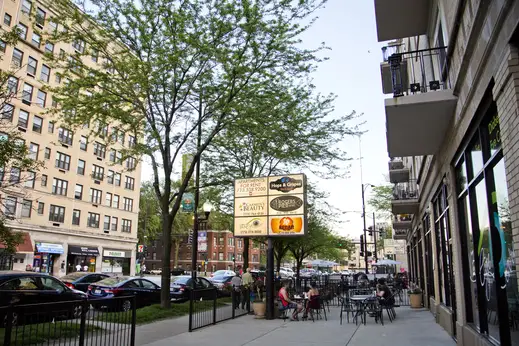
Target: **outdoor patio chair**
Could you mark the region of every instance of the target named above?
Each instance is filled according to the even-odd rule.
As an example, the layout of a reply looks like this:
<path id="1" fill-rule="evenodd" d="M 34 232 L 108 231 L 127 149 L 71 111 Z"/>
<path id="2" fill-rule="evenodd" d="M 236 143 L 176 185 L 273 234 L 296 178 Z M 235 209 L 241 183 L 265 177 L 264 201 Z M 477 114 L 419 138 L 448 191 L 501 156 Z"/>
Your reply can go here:
<path id="1" fill-rule="evenodd" d="M 313 312 L 316 311 L 317 317 L 317 319 L 322 318 L 321 313 L 321 309 L 324 315 L 325 321 L 327 321 L 326 309 L 324 301 L 322 297 L 318 295 L 315 296 L 312 296 L 310 300 L 308 302 L 308 311 L 313 322 L 315 322 L 314 316 Z"/>
<path id="2" fill-rule="evenodd" d="M 381 309 L 386 311 L 387 315 L 391 323 L 395 318 L 396 320 L 395 302 L 395 298 L 396 294 L 394 293 L 393 293 L 388 300 L 379 305 L 381 305 Z"/>
<path id="3" fill-rule="evenodd" d="M 349 318 L 351 313 L 352 319 L 353 320 L 358 312 L 357 305 L 352 302 L 349 297 L 339 297 L 340 307 L 341 305 L 340 318 L 340 323 L 342 326 L 343 317 L 343 313 L 346 313 L 347 322 L 350 323 Z"/>
<path id="4" fill-rule="evenodd" d="M 282 318 L 284 321 L 285 322 L 289 315 L 288 316 L 288 312 L 292 309 L 288 307 L 284 307 L 281 301 L 279 300 L 277 300 L 278 308 L 278 310 L 280 314 L 279 318 Z"/>

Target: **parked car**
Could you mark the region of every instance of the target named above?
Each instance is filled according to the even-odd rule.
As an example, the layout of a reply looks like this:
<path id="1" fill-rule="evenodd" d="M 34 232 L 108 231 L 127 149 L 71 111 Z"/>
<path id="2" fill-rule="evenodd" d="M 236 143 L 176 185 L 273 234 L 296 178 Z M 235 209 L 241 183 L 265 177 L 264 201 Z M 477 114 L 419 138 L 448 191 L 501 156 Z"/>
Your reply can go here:
<path id="1" fill-rule="evenodd" d="M 136 308 L 160 303 L 160 287 L 156 284 L 145 278 L 122 276 L 117 277 L 109 277 L 104 279 L 89 286 L 87 292 L 90 299 L 99 299 L 92 301 L 92 306 L 97 309 L 104 307 L 111 307 L 125 311 L 129 311 L 132 307 L 132 296 L 136 296 Z M 129 299 L 118 299 L 116 304 L 108 298 L 114 297 L 126 297 Z"/>
<path id="2" fill-rule="evenodd" d="M 345 276 L 349 276 L 352 275 L 352 272 L 349 270 L 346 269 L 342 271 L 341 274 L 341 275 Z"/>
<path id="3" fill-rule="evenodd" d="M 290 278 L 294 277 L 295 273 L 294 272 L 291 268 L 283 267 L 281 267 L 279 273 L 282 279 L 283 278 Z"/>
<path id="4" fill-rule="evenodd" d="M 150 269 L 150 274 L 155 275 L 161 275 L 162 273 L 162 269 L 152 269 L 151 271 Z"/>
<path id="5" fill-rule="evenodd" d="M 48 303 L 73 302 L 76 301 L 80 302 L 86 299 L 87 295 L 80 291 L 67 287 L 64 283 L 53 277 L 47 274 L 29 272 L 7 271 L 0 271 L 0 307 L 10 306 L 8 305 L 43 304 L 47 303 L 46 305 L 36 305 L 27 312 L 26 316 L 18 316 L 18 312 L 14 311 L 12 321 L 13 325 L 19 325 L 29 323 L 35 323 L 47 317 L 52 318 L 78 318 L 81 314 L 82 308 L 82 304 L 68 304 L 65 310 L 61 304 L 49 305 Z M 5 309 L 0 309 L 0 323 L 6 324 Z"/>
<path id="6" fill-rule="evenodd" d="M 60 278 L 60 279 L 67 287 L 81 291 L 86 293 L 90 284 L 94 283 L 109 277 L 109 274 L 99 273 L 79 272 L 75 272 L 66 275 Z"/>
<path id="7" fill-rule="evenodd" d="M 220 275 L 219 276 L 215 276 L 210 279 L 210 281 L 218 290 L 222 295 L 230 295 L 230 294 L 232 287 L 231 281 L 233 277 L 234 276 L 230 276 Z"/>
<path id="8" fill-rule="evenodd" d="M 176 278 L 172 285 L 172 301 L 182 302 L 186 301 L 190 299 L 191 291 L 193 288 L 198 289 L 206 289 L 210 288 L 217 289 L 209 280 L 199 277 L 196 278 L 196 285 L 193 284 L 192 276 L 183 275 Z M 199 294 L 202 294 L 198 297 L 205 299 L 212 299 L 215 293 L 210 290 L 204 290 Z"/>
<path id="9" fill-rule="evenodd" d="M 305 278 L 309 278 L 318 276 L 318 272 L 314 269 L 306 268 L 300 270 L 300 277 Z"/>
<path id="10" fill-rule="evenodd" d="M 234 276 L 237 274 L 233 271 L 229 270 L 218 270 L 211 274 L 211 277 L 220 276 L 224 275 L 225 276 Z"/>

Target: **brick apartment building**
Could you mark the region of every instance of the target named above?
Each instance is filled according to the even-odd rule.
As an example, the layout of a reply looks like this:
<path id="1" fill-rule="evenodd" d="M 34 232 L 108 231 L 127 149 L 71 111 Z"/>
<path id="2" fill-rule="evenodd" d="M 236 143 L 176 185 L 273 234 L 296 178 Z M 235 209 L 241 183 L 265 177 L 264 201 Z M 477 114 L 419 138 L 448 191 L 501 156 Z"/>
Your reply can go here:
<path id="1" fill-rule="evenodd" d="M 200 265 L 201 271 L 213 272 L 217 270 L 233 270 L 234 266 L 240 269 L 243 265 L 243 250 L 246 239 L 234 237 L 232 232 L 228 230 L 207 230 L 207 241 L 199 243 L 197 264 Z M 145 256 L 147 269 L 160 269 L 162 266 L 162 259 L 163 247 L 160 239 L 150 242 L 147 246 Z M 181 240 L 178 256 L 178 267 L 182 268 L 186 270 L 191 270 L 192 256 L 192 246 L 188 242 L 188 235 Z M 263 244 L 255 244 L 250 239 L 251 243 L 249 249 L 249 266 L 253 269 L 259 269 L 260 263 L 260 258 L 265 255 Z M 173 269 L 174 263 L 174 246 L 171 255 L 171 266 Z M 236 259 L 234 264 L 233 257 Z"/>

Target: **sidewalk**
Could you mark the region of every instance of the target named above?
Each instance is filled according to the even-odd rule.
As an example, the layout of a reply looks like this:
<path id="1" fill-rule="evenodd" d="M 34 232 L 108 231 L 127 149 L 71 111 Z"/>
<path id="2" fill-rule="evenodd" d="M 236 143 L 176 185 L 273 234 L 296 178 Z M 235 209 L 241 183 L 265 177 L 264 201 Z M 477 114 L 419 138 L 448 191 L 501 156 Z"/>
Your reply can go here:
<path id="1" fill-rule="evenodd" d="M 328 314 L 328 321 L 321 320 L 317 321 L 294 322 L 279 320 L 256 320 L 251 316 L 246 316 L 225 322 L 190 333 L 183 333 L 152 342 L 135 344 L 142 346 L 198 345 L 225 346 L 305 345 L 334 346 L 366 346 L 387 346 L 390 340 L 390 345 L 409 346 L 415 345 L 432 346 L 454 346 L 455 342 L 448 335 L 435 321 L 431 313 L 425 310 L 413 310 L 409 308 L 402 307 L 397 309 L 397 319 L 391 323 L 386 317 L 384 326 L 375 323 L 373 319 L 368 319 L 367 326 L 348 323 L 344 319 L 342 327 L 339 322 L 339 308 L 331 308 Z M 139 339 L 140 331 L 136 335 Z"/>

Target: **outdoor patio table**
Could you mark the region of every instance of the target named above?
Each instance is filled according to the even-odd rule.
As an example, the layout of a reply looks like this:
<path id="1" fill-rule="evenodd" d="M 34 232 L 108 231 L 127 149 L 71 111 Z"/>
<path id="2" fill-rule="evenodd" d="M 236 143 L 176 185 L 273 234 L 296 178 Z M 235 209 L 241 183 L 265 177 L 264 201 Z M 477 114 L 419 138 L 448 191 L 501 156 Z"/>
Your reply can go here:
<path id="1" fill-rule="evenodd" d="M 364 313 L 364 305 L 366 305 L 370 301 L 375 299 L 375 295 L 354 295 L 350 297 L 350 300 L 359 306 L 356 313 L 354 317 L 355 321 L 357 321 L 358 316 Z"/>

